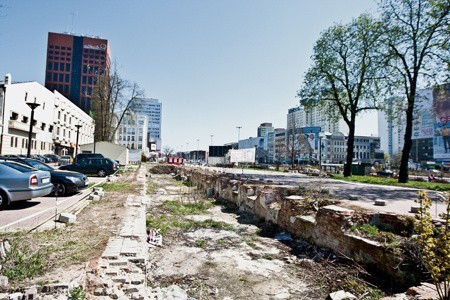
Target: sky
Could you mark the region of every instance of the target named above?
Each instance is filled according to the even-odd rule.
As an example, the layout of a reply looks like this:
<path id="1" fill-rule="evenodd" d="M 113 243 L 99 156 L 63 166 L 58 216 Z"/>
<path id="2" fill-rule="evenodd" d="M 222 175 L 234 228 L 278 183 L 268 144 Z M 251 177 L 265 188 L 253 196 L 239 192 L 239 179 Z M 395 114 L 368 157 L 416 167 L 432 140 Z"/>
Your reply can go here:
<path id="1" fill-rule="evenodd" d="M 77 35 L 92 35 L 108 39 L 112 53 L 112 58 L 117 64 L 122 77 L 138 84 L 145 90 L 146 97 L 159 99 L 163 103 L 161 136 L 163 147 L 168 146 L 180 151 L 206 149 L 210 144 L 219 145 L 237 141 L 239 135 L 241 139 L 257 136 L 257 127 L 262 123 L 268 122 L 278 129 L 286 127 L 287 110 L 298 105 L 297 91 L 301 86 L 303 76 L 312 62 L 310 58 L 314 44 L 323 30 L 336 23 L 348 22 L 364 12 L 376 12 L 376 3 L 372 0 L 150 0 L 0 0 L 0 58 L 0 78 L 10 72 L 13 81 L 37 81 L 44 85 L 46 51 L 48 32 L 71 32 Z M 372 115 L 357 123 L 357 134 L 378 135 L 376 118 Z"/>

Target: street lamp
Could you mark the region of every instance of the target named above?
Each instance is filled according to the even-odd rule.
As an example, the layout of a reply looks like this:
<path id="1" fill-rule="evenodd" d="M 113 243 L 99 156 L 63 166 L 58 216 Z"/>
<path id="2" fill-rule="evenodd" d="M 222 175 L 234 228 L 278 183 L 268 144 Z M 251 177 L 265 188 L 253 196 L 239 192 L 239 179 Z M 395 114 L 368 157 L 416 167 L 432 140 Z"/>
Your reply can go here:
<path id="1" fill-rule="evenodd" d="M 199 161 L 199 139 L 197 139 L 197 148 L 196 159 L 198 163 Z"/>
<path id="2" fill-rule="evenodd" d="M 213 139 L 214 135 L 210 135 L 211 139 L 211 147 L 213 144 Z"/>
<path id="3" fill-rule="evenodd" d="M 323 146 L 322 143 L 322 139 L 325 135 L 321 132 L 319 132 L 319 170 L 322 171 L 322 150 Z"/>
<path id="4" fill-rule="evenodd" d="M 79 131 L 82 126 L 82 125 L 79 124 L 74 126 L 77 128 L 76 141 L 75 156 L 78 154 L 78 149 L 79 135 Z"/>
<path id="5" fill-rule="evenodd" d="M 237 149 L 239 149 L 239 145 L 240 135 L 240 128 L 241 130 L 242 126 L 236 126 L 236 127 L 238 130 L 238 136 L 237 145 Z"/>
<path id="6" fill-rule="evenodd" d="M 29 130 L 28 142 L 27 157 L 30 158 L 31 156 L 31 152 L 32 134 L 32 129 L 34 121 L 34 110 L 41 104 L 35 102 L 37 101 L 36 97 L 34 98 L 34 102 L 26 102 L 28 94 L 29 93 L 25 93 L 25 101 L 26 103 L 31 109 L 30 123 Z"/>

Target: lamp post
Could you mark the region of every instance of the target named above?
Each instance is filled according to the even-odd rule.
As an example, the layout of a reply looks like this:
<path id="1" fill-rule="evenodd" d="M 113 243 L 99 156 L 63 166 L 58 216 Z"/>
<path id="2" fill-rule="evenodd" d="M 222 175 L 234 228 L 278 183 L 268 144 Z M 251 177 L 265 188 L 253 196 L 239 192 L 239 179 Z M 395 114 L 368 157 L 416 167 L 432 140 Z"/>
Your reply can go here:
<path id="1" fill-rule="evenodd" d="M 319 170 L 322 171 L 322 150 L 323 146 L 322 143 L 322 139 L 324 136 L 324 135 L 321 131 L 319 134 Z"/>
<path id="2" fill-rule="evenodd" d="M 79 135 L 79 131 L 82 126 L 82 125 L 79 124 L 74 126 L 77 128 L 76 141 L 75 156 L 78 154 L 78 149 Z"/>
<path id="3" fill-rule="evenodd" d="M 31 152 L 32 134 L 32 129 L 34 121 L 34 110 L 41 104 L 35 102 L 37 101 L 36 96 L 34 99 L 34 102 L 26 102 L 26 103 L 31 109 L 30 123 L 29 130 L 28 142 L 27 157 L 30 158 L 31 156 Z M 27 96 L 28 94 L 26 92 L 25 97 L 25 101 L 27 100 Z"/>
<path id="4" fill-rule="evenodd" d="M 240 128 L 241 130 L 242 126 L 236 126 L 236 127 L 238 130 L 238 136 L 237 145 L 237 149 L 239 149 L 239 145 L 240 135 Z"/>
<path id="5" fill-rule="evenodd" d="M 196 159 L 198 163 L 199 161 L 199 139 L 197 139 L 197 148 Z"/>
<path id="6" fill-rule="evenodd" d="M 213 139 L 214 135 L 210 135 L 211 139 L 211 147 L 213 144 Z"/>

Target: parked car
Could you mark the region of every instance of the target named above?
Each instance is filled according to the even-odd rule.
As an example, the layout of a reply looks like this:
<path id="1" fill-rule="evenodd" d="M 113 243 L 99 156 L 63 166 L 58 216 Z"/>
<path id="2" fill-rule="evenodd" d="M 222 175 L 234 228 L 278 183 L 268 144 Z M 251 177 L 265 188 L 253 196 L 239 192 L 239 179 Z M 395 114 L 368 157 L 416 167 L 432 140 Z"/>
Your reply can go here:
<path id="1" fill-rule="evenodd" d="M 76 155 L 73 162 L 75 163 L 83 160 L 89 158 L 105 158 L 102 154 L 98 153 L 80 153 Z"/>
<path id="2" fill-rule="evenodd" d="M 50 159 L 52 161 L 50 162 L 57 163 L 60 157 L 58 155 L 54 154 L 45 154 L 44 156 Z"/>
<path id="3" fill-rule="evenodd" d="M 72 159 L 71 156 L 67 155 L 63 155 L 63 157 L 62 155 L 58 161 L 58 165 L 60 166 L 72 163 Z"/>
<path id="4" fill-rule="evenodd" d="M 0 207 L 5 207 L 12 202 L 29 200 L 33 198 L 47 195 L 52 192 L 54 187 L 50 179 L 50 172 L 46 171 L 40 171 L 28 166 L 16 162 L 0 160 Z"/>
<path id="5" fill-rule="evenodd" d="M 60 167 L 61 170 L 68 170 L 78 172 L 85 174 L 96 174 L 100 177 L 104 177 L 108 175 L 114 174 L 115 172 L 119 170 L 119 166 L 117 162 L 111 159 L 107 158 L 87 158 L 72 164 L 65 165 Z"/>
<path id="6" fill-rule="evenodd" d="M 51 194 L 61 196 L 78 192 L 80 190 L 87 188 L 89 182 L 86 175 L 76 172 L 71 171 L 67 171 L 55 169 L 48 165 L 37 160 L 25 158 L 8 158 L 8 161 L 13 161 L 19 163 L 21 163 L 34 168 L 38 170 L 46 171 L 50 172 L 51 177 L 51 181 L 55 187 L 54 191 Z"/>
<path id="7" fill-rule="evenodd" d="M 396 175 L 392 170 L 384 169 L 385 170 L 381 170 L 377 172 L 378 177 L 379 176 L 390 177 L 395 177 Z"/>

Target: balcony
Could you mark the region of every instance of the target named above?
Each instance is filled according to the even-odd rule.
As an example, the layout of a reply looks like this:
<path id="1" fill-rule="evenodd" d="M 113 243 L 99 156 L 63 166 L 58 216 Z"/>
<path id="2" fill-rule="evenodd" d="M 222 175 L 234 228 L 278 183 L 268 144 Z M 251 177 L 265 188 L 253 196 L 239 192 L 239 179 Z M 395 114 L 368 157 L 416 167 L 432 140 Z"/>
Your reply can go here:
<path id="1" fill-rule="evenodd" d="M 9 120 L 8 124 L 8 128 L 28 132 L 29 130 L 29 124 L 27 123 L 23 123 L 22 121 L 16 120 Z M 33 125 L 32 130 L 33 133 L 39 132 L 43 131 L 41 129 Z"/>

